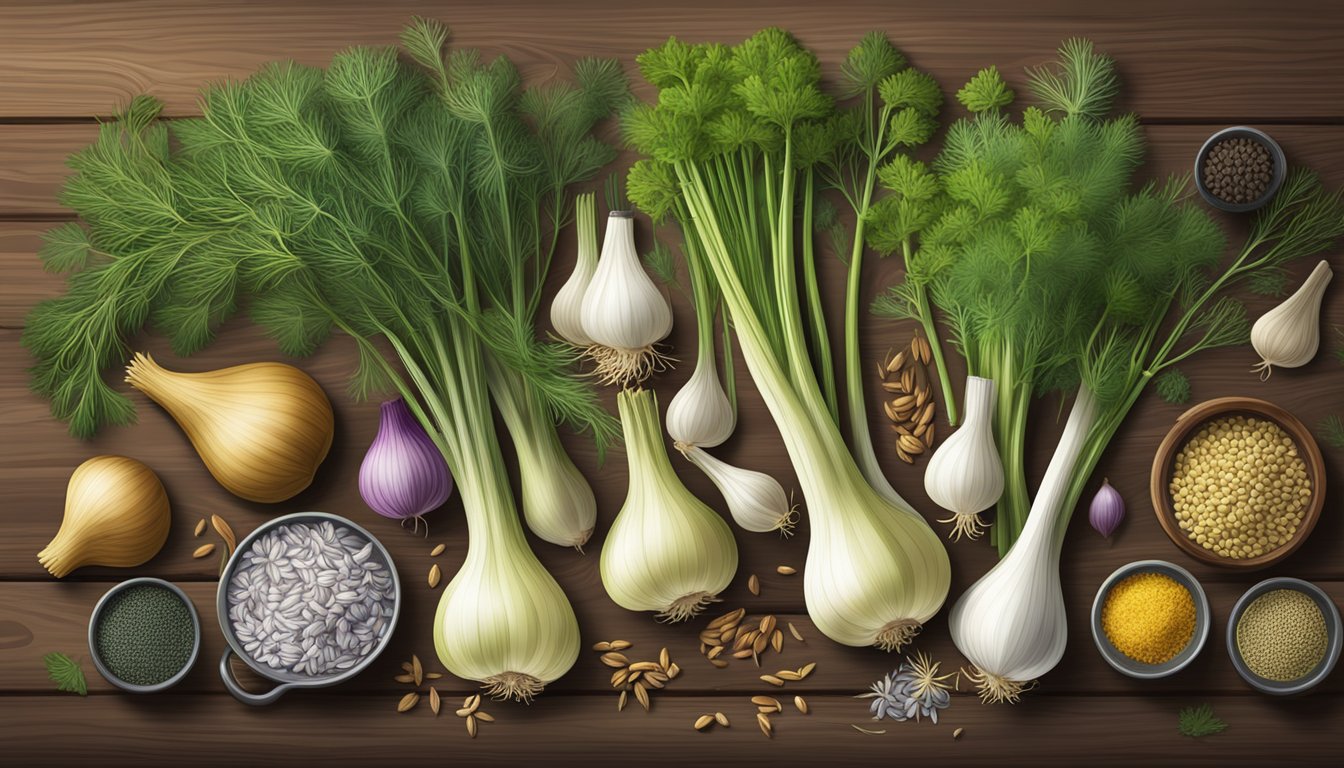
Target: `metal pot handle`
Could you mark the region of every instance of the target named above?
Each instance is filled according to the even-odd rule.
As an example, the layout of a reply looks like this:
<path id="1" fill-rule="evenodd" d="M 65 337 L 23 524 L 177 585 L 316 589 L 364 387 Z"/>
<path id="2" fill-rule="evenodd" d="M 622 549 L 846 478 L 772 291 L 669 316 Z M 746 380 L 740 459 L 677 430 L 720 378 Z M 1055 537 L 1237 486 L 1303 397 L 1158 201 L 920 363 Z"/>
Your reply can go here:
<path id="1" fill-rule="evenodd" d="M 269 705 L 279 699 L 282 694 L 297 684 L 291 683 L 281 683 L 266 693 L 260 694 L 253 694 L 243 689 L 235 677 L 228 661 L 233 654 L 233 647 L 227 647 L 221 659 L 220 666 L 220 674 L 225 686 L 232 695 L 241 702 L 255 706 Z"/>

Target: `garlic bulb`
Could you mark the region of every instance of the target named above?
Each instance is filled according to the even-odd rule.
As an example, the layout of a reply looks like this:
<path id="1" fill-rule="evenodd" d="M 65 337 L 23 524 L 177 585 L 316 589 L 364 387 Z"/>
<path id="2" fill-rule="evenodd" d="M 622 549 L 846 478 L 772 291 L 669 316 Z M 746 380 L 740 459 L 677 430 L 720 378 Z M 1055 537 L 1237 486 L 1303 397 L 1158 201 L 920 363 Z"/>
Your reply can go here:
<path id="1" fill-rule="evenodd" d="M 664 445 L 655 396 L 650 390 L 620 391 L 618 400 L 629 464 L 629 486 L 627 499 L 608 532 L 601 554 L 600 571 L 604 588 L 616 604 L 633 611 L 655 611 L 662 620 L 681 621 L 698 615 L 731 582 L 738 565 L 738 550 L 730 528 L 720 516 L 688 491 L 673 470 Z"/>
<path id="2" fill-rule="evenodd" d="M 652 372 L 663 369 L 666 361 L 653 346 L 671 332 L 673 319 L 670 304 L 644 270 L 635 247 L 633 213 L 626 211 L 612 211 L 609 217 L 598 266 L 584 296 L 581 313 L 583 331 L 594 341 L 588 352 L 596 364 L 596 374 L 603 383 L 624 386 L 641 381 Z"/>
<path id="3" fill-rule="evenodd" d="M 964 397 L 966 411 L 964 424 L 941 444 L 932 456 L 924 475 L 925 489 L 930 499 L 955 514 L 950 518 L 938 522 L 953 522 L 952 538 L 957 539 L 964 535 L 971 539 L 977 538 L 985 529 L 978 513 L 996 504 L 1003 491 L 1005 482 L 1001 460 L 995 445 L 991 420 L 995 399 L 995 385 L 992 380 L 968 375 Z"/>
<path id="4" fill-rule="evenodd" d="M 676 443 L 689 446 L 710 447 L 718 446 L 728 439 L 735 429 L 736 411 L 719 381 L 712 345 L 707 355 L 702 354 L 691 376 L 669 403 L 666 416 L 667 433 Z"/>
<path id="5" fill-rule="evenodd" d="M 1315 356 L 1319 347 L 1320 312 L 1324 291 L 1334 275 L 1327 261 L 1322 260 L 1299 289 L 1293 295 L 1258 319 L 1251 330 L 1251 345 L 1261 357 L 1261 362 L 1252 369 L 1259 372 L 1262 380 L 1270 376 L 1273 366 L 1292 368 L 1308 364 Z"/>
<path id="6" fill-rule="evenodd" d="M 158 403 L 179 424 L 215 479 L 230 492 L 249 501 L 272 503 L 287 500 L 308 487 L 332 444 L 334 424 L 333 408 L 320 386 L 302 370 L 280 363 L 256 363 L 199 373 L 178 373 L 162 368 L 147 354 L 137 353 L 127 369 L 126 381 Z"/>
<path id="7" fill-rule="evenodd" d="M 721 492 L 733 518 L 743 529 L 754 532 L 779 531 L 786 536 L 790 535 L 798 517 L 780 483 L 773 477 L 764 473 L 734 466 L 709 454 L 697 446 L 678 444 L 677 447 L 690 462 L 702 470 Z"/>
<path id="8" fill-rule="evenodd" d="M 57 534 L 38 556 L 40 563 L 55 577 L 62 578 L 74 570 L 87 565 L 134 567 L 151 559 L 165 543 L 171 524 L 170 506 L 164 487 L 153 471 L 141 462 L 121 456 L 97 456 L 86 461 L 75 470 L 68 483 L 63 521 Z"/>
<path id="9" fill-rule="evenodd" d="M 595 342 L 584 330 L 582 322 L 582 307 L 584 298 L 597 268 L 596 215 L 595 195 L 591 193 L 577 195 L 576 204 L 577 256 L 574 269 L 553 300 L 550 310 L 550 319 L 555 330 L 562 338 L 578 347 L 587 348 Z"/>
<path id="10" fill-rule="evenodd" d="M 1075 462 L 1086 444 L 1088 433 L 1098 418 L 1099 408 L 1089 388 L 1081 386 L 1057 447 L 1050 461 L 1020 537 L 998 563 L 966 591 L 954 605 L 947 621 L 955 646 L 974 666 L 969 675 L 985 702 L 1016 702 L 1022 691 L 1056 665 L 1064 653 L 1068 632 L 1059 568 L 1067 518 L 1063 502 L 1068 493 Z"/>

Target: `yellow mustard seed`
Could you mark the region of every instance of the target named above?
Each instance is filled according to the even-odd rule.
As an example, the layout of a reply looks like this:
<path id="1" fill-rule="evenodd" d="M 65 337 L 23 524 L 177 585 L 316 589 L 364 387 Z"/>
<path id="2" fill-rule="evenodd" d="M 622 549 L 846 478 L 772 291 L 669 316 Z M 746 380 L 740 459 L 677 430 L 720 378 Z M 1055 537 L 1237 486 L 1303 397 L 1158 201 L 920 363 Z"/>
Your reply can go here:
<path id="1" fill-rule="evenodd" d="M 1104 633 L 1117 650 L 1133 660 L 1152 665 L 1164 664 L 1180 653 L 1193 638 L 1195 626 L 1195 610 L 1193 598 L 1186 587 L 1168 576 L 1159 573 L 1147 572 L 1130 575 L 1113 586 L 1107 595 L 1102 608 L 1102 625 Z"/>
<path id="2" fill-rule="evenodd" d="M 1290 541 L 1301 523 L 1312 493 L 1306 467 L 1290 435 L 1274 422 L 1253 417 L 1235 416 L 1214 420 L 1201 427 L 1178 452 L 1169 485 L 1176 521 L 1191 541 L 1226 558 L 1237 559 L 1253 558 L 1269 553 Z"/>

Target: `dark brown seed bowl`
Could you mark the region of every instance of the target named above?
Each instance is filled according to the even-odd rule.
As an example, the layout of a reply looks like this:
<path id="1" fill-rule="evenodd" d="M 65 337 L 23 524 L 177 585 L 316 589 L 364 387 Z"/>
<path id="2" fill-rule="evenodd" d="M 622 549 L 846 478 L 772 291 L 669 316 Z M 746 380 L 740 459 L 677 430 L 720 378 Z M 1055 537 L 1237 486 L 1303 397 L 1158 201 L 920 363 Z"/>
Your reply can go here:
<path id="1" fill-rule="evenodd" d="M 1154 510 L 1164 530 L 1175 545 L 1197 561 L 1225 568 L 1247 571 L 1265 568 L 1287 557 L 1297 550 L 1316 525 L 1324 506 L 1326 477 L 1323 455 L 1312 434 L 1302 422 L 1283 408 L 1263 400 L 1245 397 L 1226 397 L 1208 400 L 1193 407 L 1179 417 L 1157 449 L 1150 476 L 1150 492 Z M 1237 415 L 1250 416 L 1276 423 L 1292 438 L 1306 467 L 1307 475 L 1312 484 L 1312 496 L 1303 514 L 1303 518 L 1292 539 L 1275 549 L 1255 558 L 1239 559 L 1226 558 L 1204 548 L 1188 538 L 1176 519 L 1169 489 L 1169 482 L 1177 455 L 1192 435 L 1204 424 L 1215 419 Z"/>
<path id="2" fill-rule="evenodd" d="M 1194 165 L 1195 184 L 1202 198 L 1210 205 L 1221 210 L 1237 213 L 1254 211 L 1269 202 L 1280 187 L 1286 175 L 1287 168 L 1285 155 L 1279 144 L 1264 132 L 1247 126 L 1233 126 L 1216 131 L 1206 140 L 1197 153 Z M 1271 178 L 1265 192 L 1256 200 L 1246 203 L 1234 203 L 1219 198 L 1206 187 L 1203 176 L 1203 169 L 1211 149 L 1221 141 L 1236 138 L 1250 139 L 1262 145 L 1268 150 L 1272 160 Z"/>

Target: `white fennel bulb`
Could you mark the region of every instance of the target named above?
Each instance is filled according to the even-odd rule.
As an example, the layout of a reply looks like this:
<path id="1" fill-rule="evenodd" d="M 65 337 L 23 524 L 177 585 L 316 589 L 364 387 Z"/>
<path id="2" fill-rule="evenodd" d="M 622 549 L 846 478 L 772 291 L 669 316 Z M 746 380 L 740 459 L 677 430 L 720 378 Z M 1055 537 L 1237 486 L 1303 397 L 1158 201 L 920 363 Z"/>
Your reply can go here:
<path id="1" fill-rule="evenodd" d="M 727 587 L 737 570 L 738 550 L 731 531 L 724 519 L 687 490 L 672 468 L 663 440 L 655 395 L 649 390 L 624 390 L 617 395 L 629 465 L 628 495 L 603 544 L 600 561 L 601 583 L 615 603 L 632 611 L 653 611 L 662 619 L 676 622 L 695 617 Z"/>
<path id="2" fill-rule="evenodd" d="M 1091 390 L 1081 386 L 1058 445 L 1045 474 L 1020 537 L 1002 559 L 963 594 L 950 611 L 949 626 L 954 645 L 974 665 L 969 677 L 976 683 L 985 702 L 1016 702 L 1021 692 L 1042 675 L 1054 668 L 1063 656 L 1068 634 L 1058 563 L 1068 522 L 1064 505 L 1073 471 L 1099 410 Z"/>
<path id="3" fill-rule="evenodd" d="M 743 529 L 754 532 L 780 531 L 785 536 L 791 535 L 797 515 L 780 483 L 773 477 L 764 473 L 731 465 L 711 455 L 698 446 L 678 444 L 678 448 L 689 461 L 703 471 L 720 491 L 735 522 Z"/>
<path id="4" fill-rule="evenodd" d="M 1252 327 L 1251 344 L 1262 360 L 1253 370 L 1260 372 L 1262 380 L 1268 378 L 1274 366 L 1289 368 L 1300 367 L 1311 361 L 1318 352 L 1320 337 L 1320 314 L 1324 291 L 1334 275 L 1327 261 L 1322 260 L 1299 289 L 1290 297 L 1260 317 Z"/>
<path id="5" fill-rule="evenodd" d="M 557 334 L 573 345 L 584 348 L 591 346 L 594 342 L 583 329 L 582 318 L 583 300 L 598 266 L 595 194 L 587 193 L 576 197 L 577 258 L 574 269 L 553 300 L 550 311 L 550 319 Z"/>
<path id="6" fill-rule="evenodd" d="M 939 522 L 953 523 L 952 538 L 977 538 L 985 529 L 978 513 L 996 504 L 1004 489 L 1004 471 L 994 440 L 991 420 L 994 406 L 995 386 L 992 380 L 968 375 L 965 392 L 965 421 L 934 453 L 925 471 L 924 482 L 926 493 L 939 506 L 953 513 L 952 517 Z"/>
<path id="7" fill-rule="evenodd" d="M 625 386 L 641 381 L 652 372 L 662 368 L 665 362 L 654 346 L 671 332 L 673 318 L 669 302 L 644 270 L 635 246 L 633 213 L 626 211 L 612 211 L 609 216 L 598 265 L 583 299 L 581 314 L 583 331 L 594 342 L 588 351 L 596 365 L 596 374 L 603 383 Z"/>

